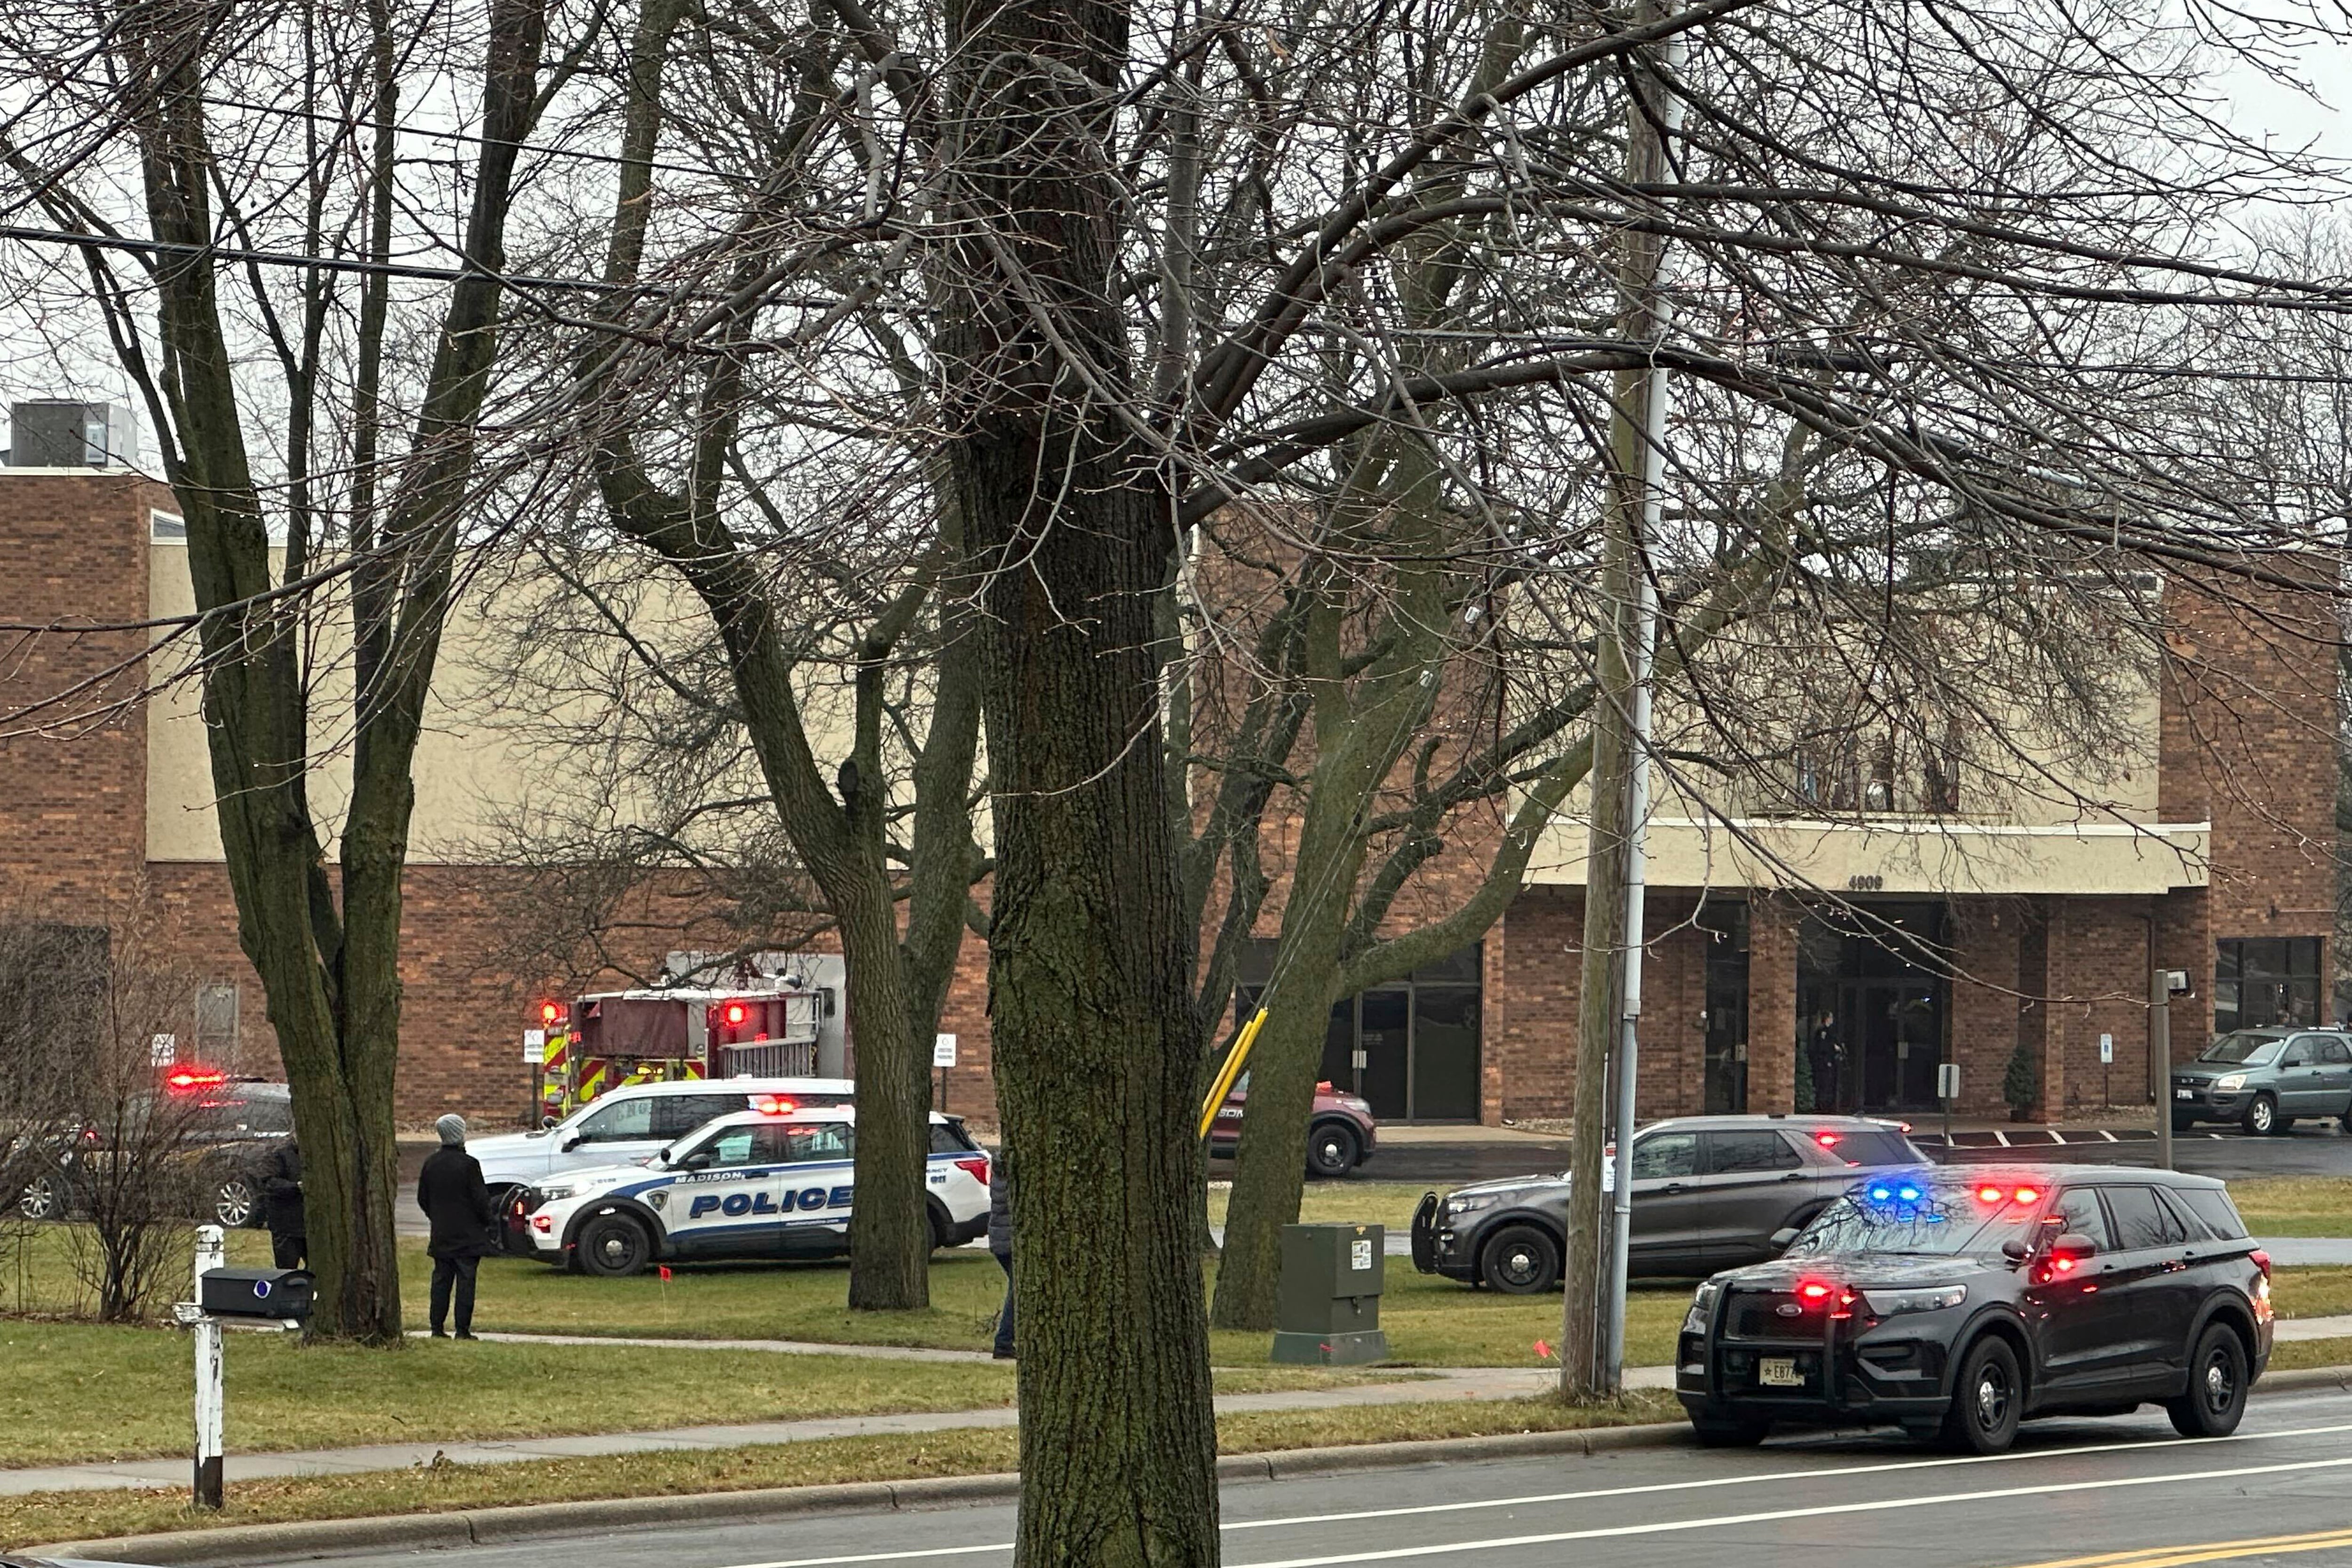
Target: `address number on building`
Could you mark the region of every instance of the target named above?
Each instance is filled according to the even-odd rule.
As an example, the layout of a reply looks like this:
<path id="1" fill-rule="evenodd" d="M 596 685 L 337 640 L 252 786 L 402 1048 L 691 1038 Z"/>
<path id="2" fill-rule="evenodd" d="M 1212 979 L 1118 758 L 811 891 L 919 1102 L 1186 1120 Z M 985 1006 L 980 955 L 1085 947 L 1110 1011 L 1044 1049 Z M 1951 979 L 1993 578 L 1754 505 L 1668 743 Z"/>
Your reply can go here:
<path id="1" fill-rule="evenodd" d="M 1848 886 L 1849 891 L 1864 892 L 1875 892 L 1884 889 L 1884 876 L 1877 874 L 1857 874 L 1849 878 Z"/>

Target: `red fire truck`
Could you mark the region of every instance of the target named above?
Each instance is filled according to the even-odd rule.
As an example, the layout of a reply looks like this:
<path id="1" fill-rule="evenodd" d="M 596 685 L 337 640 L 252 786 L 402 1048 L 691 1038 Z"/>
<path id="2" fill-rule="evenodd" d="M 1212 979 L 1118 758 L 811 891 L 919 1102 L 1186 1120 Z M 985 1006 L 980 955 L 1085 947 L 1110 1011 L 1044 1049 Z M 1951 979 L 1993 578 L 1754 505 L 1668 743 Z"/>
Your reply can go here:
<path id="1" fill-rule="evenodd" d="M 702 1078 L 816 1077 L 819 1032 L 838 1007 L 838 991 L 794 972 L 782 974 L 745 973 L 729 989 L 678 985 L 596 993 L 540 1003 L 534 1034 L 539 1036 L 535 1093 L 542 1118 L 556 1119 L 620 1085 Z"/>

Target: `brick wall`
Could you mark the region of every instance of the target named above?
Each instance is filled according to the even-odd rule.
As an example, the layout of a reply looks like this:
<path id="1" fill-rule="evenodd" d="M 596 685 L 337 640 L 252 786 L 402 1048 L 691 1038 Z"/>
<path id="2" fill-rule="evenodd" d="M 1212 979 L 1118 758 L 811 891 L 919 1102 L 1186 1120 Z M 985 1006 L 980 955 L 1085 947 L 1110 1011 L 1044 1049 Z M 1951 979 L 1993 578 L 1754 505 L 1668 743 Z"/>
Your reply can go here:
<path id="1" fill-rule="evenodd" d="M 1961 1092 L 1954 1110 L 1964 1116 L 1997 1115 L 2006 1111 L 2000 1092 L 2002 1075 L 2019 1037 L 2018 999 L 2012 993 L 2019 971 L 2021 929 L 2028 918 L 2026 900 L 2003 899 L 1956 899 L 1950 903 L 1948 936 L 1952 950 L 1950 986 L 1948 992 L 1946 1059 L 1959 1064 Z"/>
<path id="2" fill-rule="evenodd" d="M 0 539 L 7 542 L 7 577 L 0 594 L 0 620 L 48 630 L 0 633 L 0 910 L 63 920 L 132 895 L 145 854 L 146 761 L 144 711 L 131 703 L 144 681 L 145 631 L 92 629 L 137 624 L 148 615 L 148 505 L 168 505 L 168 492 L 131 476 L 0 471 Z"/>

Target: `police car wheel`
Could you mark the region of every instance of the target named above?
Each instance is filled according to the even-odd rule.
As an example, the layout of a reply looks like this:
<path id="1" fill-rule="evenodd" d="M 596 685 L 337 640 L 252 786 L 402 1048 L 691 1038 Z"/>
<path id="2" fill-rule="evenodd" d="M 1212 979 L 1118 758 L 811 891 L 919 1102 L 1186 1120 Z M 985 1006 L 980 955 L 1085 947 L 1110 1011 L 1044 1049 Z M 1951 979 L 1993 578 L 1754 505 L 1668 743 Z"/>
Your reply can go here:
<path id="1" fill-rule="evenodd" d="M 55 1176 L 43 1175 L 33 1178 L 19 1193 L 16 1207 L 23 1219 L 39 1222 L 61 1218 L 64 1208 L 62 1185 Z"/>
<path id="2" fill-rule="evenodd" d="M 234 1229 L 243 1227 L 253 1222 L 257 1206 L 255 1191 L 250 1183 L 240 1177 L 230 1177 L 221 1182 L 215 1189 L 213 1206 L 215 1218 L 224 1227 Z"/>
<path id="3" fill-rule="evenodd" d="M 1942 1431 L 1944 1446 L 1954 1451 L 1982 1456 L 2005 1452 L 2014 1440 L 2023 1408 L 2023 1386 L 2016 1356 L 2007 1341 L 1990 1333 L 1981 1336 L 1964 1355 Z"/>
<path id="4" fill-rule="evenodd" d="M 606 1279 L 629 1277 L 643 1272 L 652 1258 L 652 1242 L 642 1225 L 629 1216 L 618 1214 L 595 1216 L 582 1229 L 574 1251 L 583 1272 Z"/>
<path id="5" fill-rule="evenodd" d="M 1487 1242 L 1480 1256 L 1480 1274 L 1488 1285 L 1500 1293 L 1511 1295 L 1538 1294 L 1555 1288 L 1559 1278 L 1560 1247 L 1549 1234 L 1532 1225 L 1512 1225 L 1505 1227 Z"/>
<path id="6" fill-rule="evenodd" d="M 1337 1123 L 1327 1123 L 1311 1128 L 1307 1163 L 1309 1178 L 1335 1179 L 1346 1176 L 1357 1165 L 1359 1140 L 1353 1131 Z"/>

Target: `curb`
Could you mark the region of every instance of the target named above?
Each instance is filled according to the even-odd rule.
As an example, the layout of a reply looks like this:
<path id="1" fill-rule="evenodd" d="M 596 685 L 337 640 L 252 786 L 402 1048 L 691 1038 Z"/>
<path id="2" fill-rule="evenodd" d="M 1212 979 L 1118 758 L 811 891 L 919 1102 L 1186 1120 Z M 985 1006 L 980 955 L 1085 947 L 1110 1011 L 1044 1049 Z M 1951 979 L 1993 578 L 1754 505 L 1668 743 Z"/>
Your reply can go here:
<path id="1" fill-rule="evenodd" d="M 686 1522 L 749 1522 L 848 1512 L 877 1512 L 1013 1500 L 1018 1496 L 1018 1475 L 995 1474 L 541 1504 L 438 1513 L 228 1527 L 28 1547 L 28 1556 L 95 1559 L 169 1568 L 217 1568 L 378 1550 L 420 1550 L 520 1542 L 647 1525 Z M 1223 1457 L 1216 1464 L 1221 1483 L 1244 1483 L 1465 1460 L 1589 1454 L 1685 1442 L 1687 1426 L 1673 1423 L 1266 1452 Z"/>
<path id="2" fill-rule="evenodd" d="M 2285 1394 L 2320 1390 L 2332 1391 L 2352 1390 L 2352 1365 L 2335 1366 L 2266 1372 L 2249 1392 L 2250 1397 L 2269 1394 Z"/>

